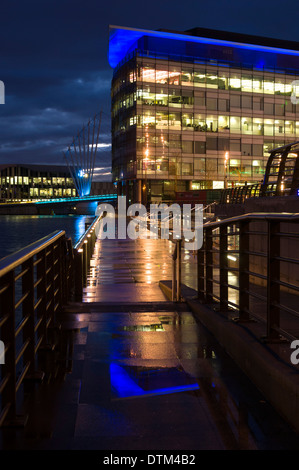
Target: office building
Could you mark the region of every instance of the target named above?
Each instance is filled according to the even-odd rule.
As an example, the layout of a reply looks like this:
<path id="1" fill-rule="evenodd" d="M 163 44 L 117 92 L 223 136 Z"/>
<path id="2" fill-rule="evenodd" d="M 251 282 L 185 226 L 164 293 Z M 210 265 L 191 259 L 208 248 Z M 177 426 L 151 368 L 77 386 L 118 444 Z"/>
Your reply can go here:
<path id="1" fill-rule="evenodd" d="M 111 94 L 112 130 L 112 163 L 113 181 L 117 182 L 119 194 L 126 194 L 134 202 L 154 202 L 174 200 L 177 192 L 202 189 L 213 189 L 260 182 L 263 178 L 270 150 L 277 147 L 299 140 L 299 108 L 296 91 L 299 85 L 299 43 L 197 28 L 182 32 L 176 32 L 164 30 L 151 31 L 115 26 L 110 26 L 109 61 L 113 71 Z"/>
<path id="2" fill-rule="evenodd" d="M 30 200 L 45 199 L 77 196 L 74 183 L 69 171 L 68 167 L 61 166 L 45 165 L 9 164 L 2 164 L 0 167 L 0 200 L 4 201 L 15 200 Z"/>

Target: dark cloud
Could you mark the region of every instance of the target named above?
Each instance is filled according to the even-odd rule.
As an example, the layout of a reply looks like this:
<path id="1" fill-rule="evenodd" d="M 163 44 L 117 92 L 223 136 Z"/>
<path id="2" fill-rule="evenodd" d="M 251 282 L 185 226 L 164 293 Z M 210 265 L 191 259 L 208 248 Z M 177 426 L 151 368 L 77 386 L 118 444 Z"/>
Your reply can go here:
<path id="1" fill-rule="evenodd" d="M 110 90 L 112 71 L 108 63 L 108 46 L 109 24 L 148 29 L 164 28 L 182 31 L 196 26 L 299 41 L 297 29 L 288 27 L 297 5 L 295 0 L 283 1 L 283 19 L 281 2 L 273 0 L 242 2 L 238 0 L 208 2 L 201 0 L 191 0 L 185 4 L 177 0 L 153 0 L 147 3 L 135 0 L 104 2 L 100 0 L 11 0 L 1 6 L 0 53 L 0 79 L 5 82 L 6 104 L 0 106 L 0 163 L 13 162 L 51 163 L 63 164 L 63 151 L 89 119 L 102 110 L 101 143 L 111 143 L 110 130 Z M 105 147 L 98 152 L 96 167 L 101 168 L 98 173 L 105 173 L 111 162 L 110 147 Z M 289 20 L 283 21 L 288 16 Z"/>

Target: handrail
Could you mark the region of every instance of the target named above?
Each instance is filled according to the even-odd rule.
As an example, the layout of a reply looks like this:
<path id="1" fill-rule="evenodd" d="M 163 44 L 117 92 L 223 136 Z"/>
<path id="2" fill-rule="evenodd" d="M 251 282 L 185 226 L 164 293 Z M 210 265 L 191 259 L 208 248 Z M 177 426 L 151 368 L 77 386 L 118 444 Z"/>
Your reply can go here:
<path id="1" fill-rule="evenodd" d="M 59 231 L 57 230 L 51 234 L 9 255 L 1 259 L 0 260 L 0 277 L 4 276 L 8 271 L 15 268 L 30 258 L 44 249 L 62 236 L 65 236 L 65 231 Z"/>
<path id="2" fill-rule="evenodd" d="M 77 242 L 74 246 L 75 251 L 76 250 L 79 250 L 83 245 L 88 236 L 92 234 L 98 225 L 100 220 L 102 219 L 102 214 L 101 216 L 95 217 L 95 219 L 81 236 Z"/>
<path id="3" fill-rule="evenodd" d="M 235 223 L 241 221 L 249 221 L 254 219 L 259 220 L 278 221 L 276 220 L 286 221 L 290 220 L 295 221 L 299 220 L 299 213 L 266 213 L 260 212 L 262 213 L 249 213 L 231 217 L 229 218 L 222 219 L 218 221 L 209 222 L 203 226 L 214 227 L 218 227 L 222 225 L 226 225 Z"/>

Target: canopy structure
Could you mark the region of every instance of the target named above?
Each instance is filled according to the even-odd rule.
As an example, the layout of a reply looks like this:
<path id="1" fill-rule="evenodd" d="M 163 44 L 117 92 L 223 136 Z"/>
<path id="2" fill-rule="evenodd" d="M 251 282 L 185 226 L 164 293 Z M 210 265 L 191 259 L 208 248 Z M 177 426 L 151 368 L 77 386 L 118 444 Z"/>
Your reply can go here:
<path id="1" fill-rule="evenodd" d="M 72 143 L 64 154 L 64 157 L 68 166 L 78 194 L 81 197 L 89 195 L 91 190 L 91 185 L 94 171 L 96 155 L 98 145 L 101 122 L 101 117 L 102 113 L 101 112 L 93 118 L 89 120 L 88 124 L 82 128 L 82 129 L 74 139 Z"/>
<path id="2" fill-rule="evenodd" d="M 267 163 L 264 181 L 261 188 L 261 196 L 274 195 L 278 196 L 281 195 L 298 195 L 299 185 L 299 141 L 274 149 L 270 152 L 270 156 Z"/>

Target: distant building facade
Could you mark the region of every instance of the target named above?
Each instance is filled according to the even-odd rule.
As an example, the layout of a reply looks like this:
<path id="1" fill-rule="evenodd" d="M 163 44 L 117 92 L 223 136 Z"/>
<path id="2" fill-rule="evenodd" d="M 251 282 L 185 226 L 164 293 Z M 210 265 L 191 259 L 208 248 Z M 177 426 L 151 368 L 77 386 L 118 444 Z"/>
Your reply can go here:
<path id="1" fill-rule="evenodd" d="M 69 197 L 76 196 L 76 190 L 68 168 L 63 166 L 41 165 L 13 164 L 1 165 L 0 166 L 0 200 L 30 200 Z"/>
<path id="2" fill-rule="evenodd" d="M 128 195 L 130 199 L 139 202 L 174 199 L 177 192 L 192 190 L 209 190 L 247 183 L 257 183 L 263 179 L 266 163 L 271 149 L 299 140 L 299 106 L 294 83 L 299 79 L 299 43 L 208 30 L 197 28 L 184 32 L 152 31 L 110 26 L 109 61 L 114 70 L 111 89 L 112 131 L 112 165 L 113 181 L 117 183 L 119 193 Z"/>
<path id="3" fill-rule="evenodd" d="M 91 195 L 98 195 L 111 194 L 115 194 L 117 190 L 116 184 L 106 181 L 93 181 L 91 185 Z"/>

